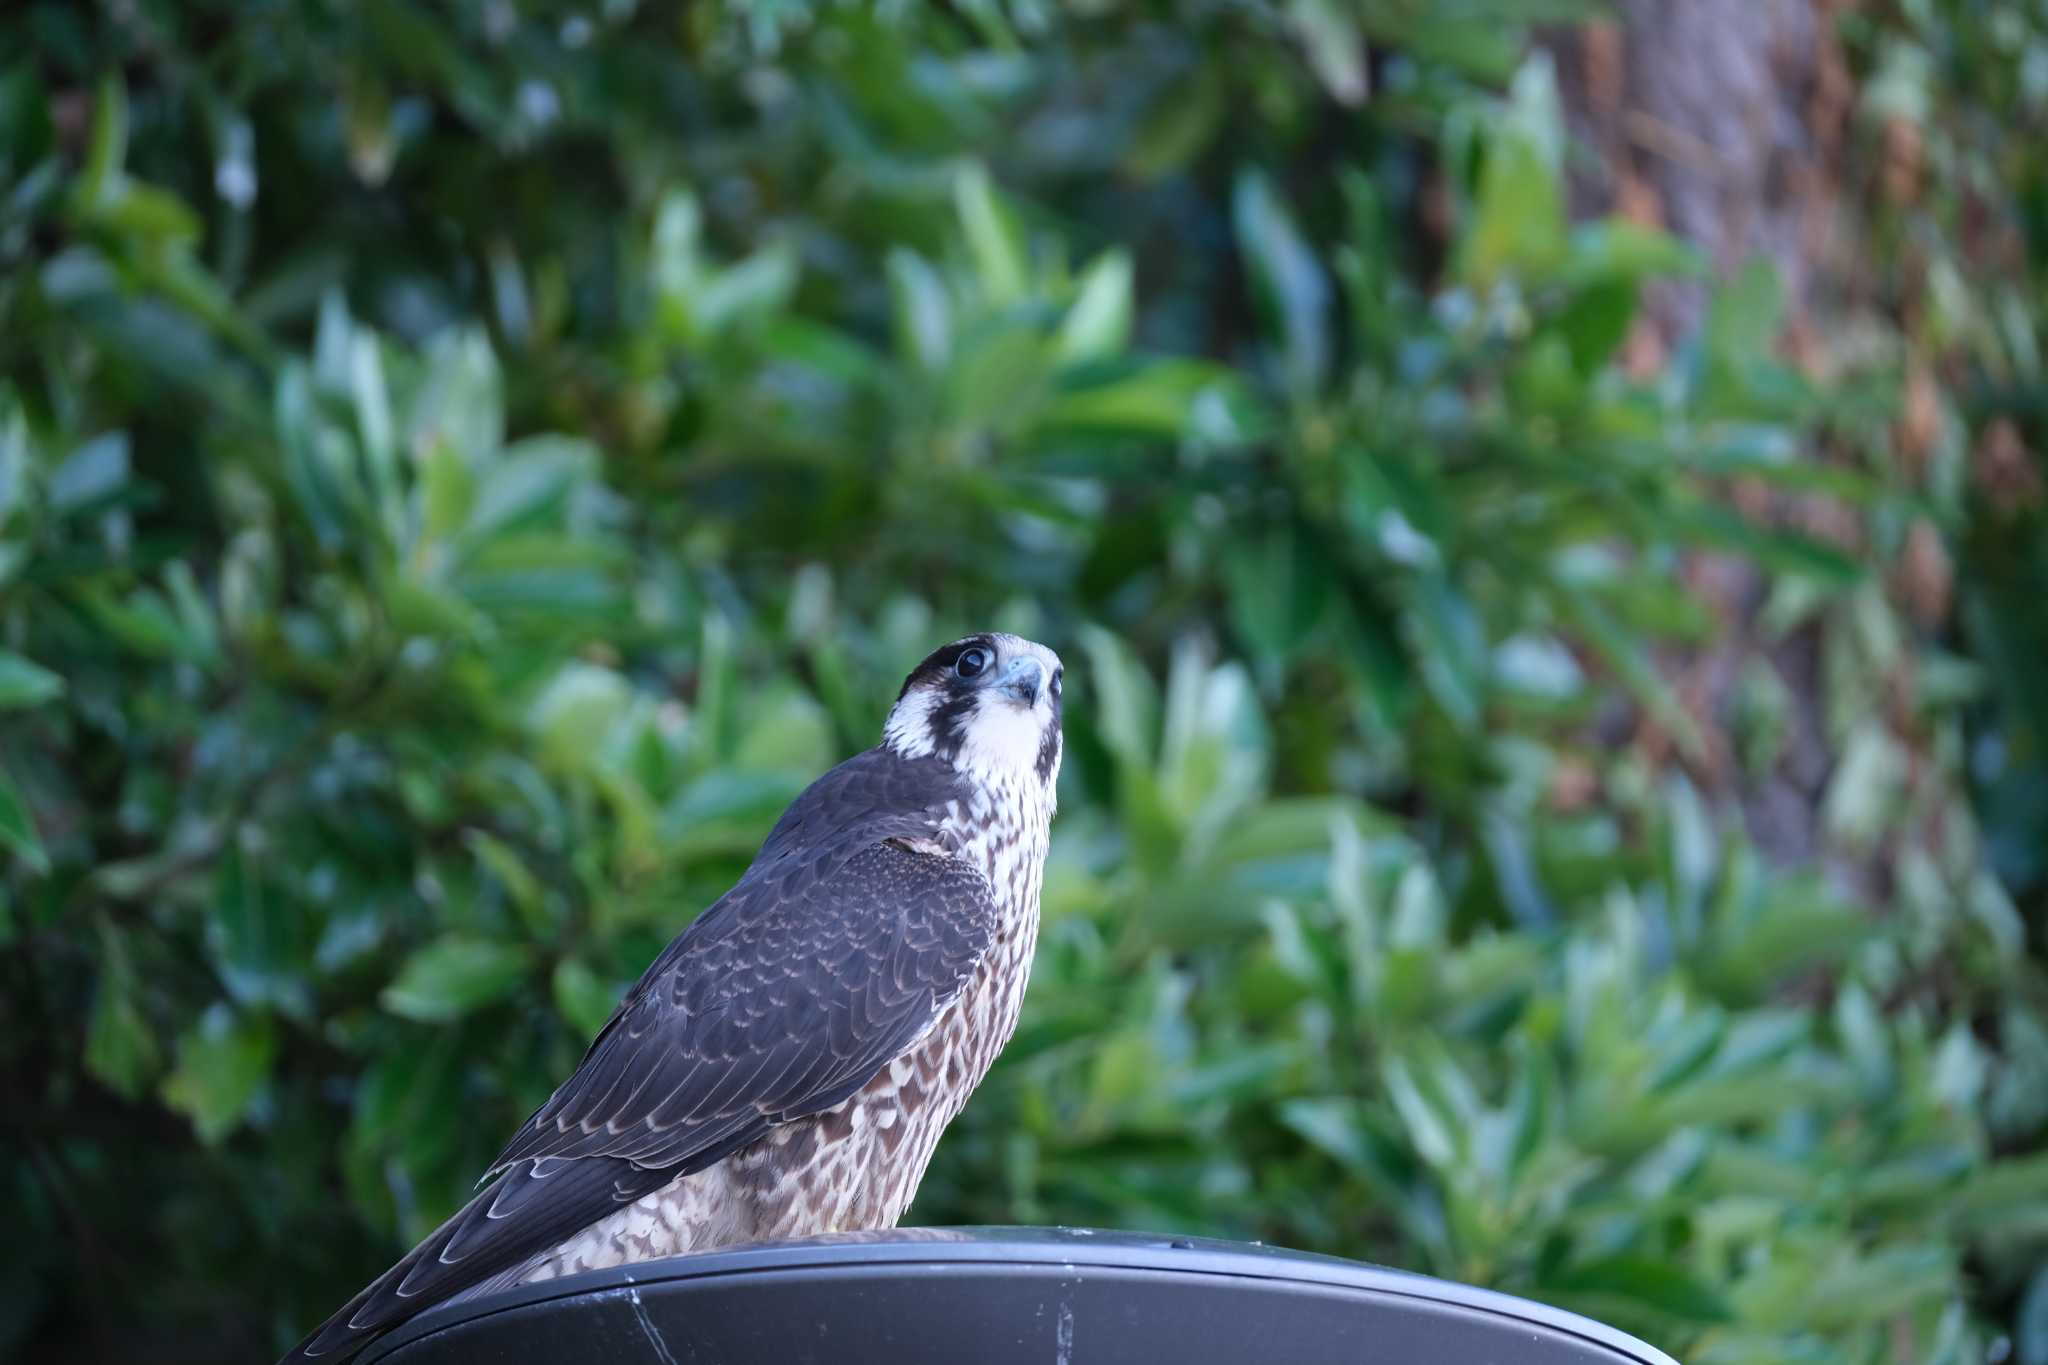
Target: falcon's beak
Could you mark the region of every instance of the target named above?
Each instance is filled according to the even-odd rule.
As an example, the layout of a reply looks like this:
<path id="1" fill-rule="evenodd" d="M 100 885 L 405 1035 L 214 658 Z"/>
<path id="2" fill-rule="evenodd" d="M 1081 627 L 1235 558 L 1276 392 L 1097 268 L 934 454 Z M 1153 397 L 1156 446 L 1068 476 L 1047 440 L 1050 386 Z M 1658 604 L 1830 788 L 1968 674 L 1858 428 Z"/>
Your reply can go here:
<path id="1" fill-rule="evenodd" d="M 1016 698 L 1028 708 L 1034 706 L 1045 685 L 1045 672 L 1039 661 L 1027 655 L 1013 659 L 993 684 L 995 688 Z"/>

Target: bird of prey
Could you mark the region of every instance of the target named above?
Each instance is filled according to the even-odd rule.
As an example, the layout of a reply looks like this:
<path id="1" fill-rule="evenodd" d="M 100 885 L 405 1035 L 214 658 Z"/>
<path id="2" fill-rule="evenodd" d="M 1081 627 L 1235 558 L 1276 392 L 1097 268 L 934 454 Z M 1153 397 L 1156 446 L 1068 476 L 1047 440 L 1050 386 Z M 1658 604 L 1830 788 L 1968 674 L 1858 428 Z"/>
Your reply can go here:
<path id="1" fill-rule="evenodd" d="M 984 632 L 936 649 L 906 678 L 878 744 L 826 773 L 789 806 L 738 883 L 671 942 L 630 989 L 571 1075 L 519 1129 L 485 1175 L 492 1183 L 309 1336 L 286 1359 L 344 1356 L 429 1306 L 531 1281 L 728 1244 L 893 1226 L 910 1203 L 936 1143 L 1014 1031 L 1036 941 L 1041 881 L 1061 757 L 1061 660 L 1047 647 L 1012 635 Z"/>

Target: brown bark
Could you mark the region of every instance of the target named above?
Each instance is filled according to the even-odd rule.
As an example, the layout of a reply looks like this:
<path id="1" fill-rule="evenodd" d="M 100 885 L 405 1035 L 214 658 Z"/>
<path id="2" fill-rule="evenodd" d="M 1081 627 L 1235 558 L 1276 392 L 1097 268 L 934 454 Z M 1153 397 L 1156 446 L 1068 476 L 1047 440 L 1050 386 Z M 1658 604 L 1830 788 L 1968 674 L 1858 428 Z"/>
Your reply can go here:
<path id="1" fill-rule="evenodd" d="M 1660 224 L 1699 247 L 1722 273 L 1759 254 L 1777 266 L 1797 316 L 1804 316 L 1827 257 L 1836 205 L 1834 172 L 1850 95 L 1847 71 L 1832 35 L 1829 0 L 1619 0 L 1615 18 L 1553 36 L 1548 46 L 1557 61 L 1575 143 L 1586 153 L 1574 162 L 1573 207 L 1582 214 L 1617 212 Z M 1702 285 L 1667 285 L 1650 305 L 1669 337 L 1683 336 L 1699 322 L 1706 294 Z"/>
<path id="2" fill-rule="evenodd" d="M 1775 265 L 1788 302 L 1783 358 L 1818 374 L 1827 371 L 1826 310 L 1846 279 L 1839 173 L 1853 88 L 1832 27 L 1837 0 L 1619 0 L 1613 18 L 1549 35 L 1575 147 L 1571 191 L 1576 216 L 1616 214 L 1665 228 L 1699 248 L 1720 279 L 1759 255 Z M 1674 683 L 1708 740 L 1709 753 L 1694 774 L 1711 795 L 1740 804 L 1752 837 L 1780 863 L 1822 863 L 1841 890 L 1881 898 L 1889 880 L 1883 855 L 1844 855 L 1826 848 L 1819 811 L 1836 760 L 1824 728 L 1821 640 L 1817 629 L 1771 640 L 1757 626 L 1766 581 L 1751 564 L 1722 556 L 1700 555 L 1688 566 L 1687 581 L 1718 621 L 1713 643 L 1666 659 Z M 1783 749 L 1768 771 L 1745 773 L 1728 740 L 1739 679 L 1759 660 L 1773 670 L 1793 700 Z M 1705 282 L 1664 282 L 1652 289 L 1623 361 L 1634 373 L 1655 369 L 1699 328 L 1710 289 Z M 1853 546 L 1861 536 L 1856 516 L 1839 504 L 1731 488 L 1730 499 L 1745 515 Z"/>

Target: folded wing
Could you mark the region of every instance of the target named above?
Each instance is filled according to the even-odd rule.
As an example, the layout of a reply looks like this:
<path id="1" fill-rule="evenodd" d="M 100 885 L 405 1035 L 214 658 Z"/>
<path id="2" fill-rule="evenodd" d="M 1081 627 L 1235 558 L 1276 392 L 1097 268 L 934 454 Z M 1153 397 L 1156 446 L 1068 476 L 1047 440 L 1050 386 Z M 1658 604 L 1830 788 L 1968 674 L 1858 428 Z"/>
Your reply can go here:
<path id="1" fill-rule="evenodd" d="M 515 1135 L 493 1166 L 496 1181 L 308 1338 L 294 1354 L 319 1356 L 360 1347 L 370 1336 L 470 1286 L 503 1274 L 616 1209 L 765 1135 L 775 1125 L 827 1110 L 846 1100 L 918 1039 L 965 986 L 996 932 L 994 899 L 982 873 L 957 859 L 912 847 L 931 823 L 899 802 L 867 818 L 813 823 L 819 842 L 800 840 L 808 792 L 786 817 L 742 882 L 671 944 L 626 997 L 573 1074 Z"/>

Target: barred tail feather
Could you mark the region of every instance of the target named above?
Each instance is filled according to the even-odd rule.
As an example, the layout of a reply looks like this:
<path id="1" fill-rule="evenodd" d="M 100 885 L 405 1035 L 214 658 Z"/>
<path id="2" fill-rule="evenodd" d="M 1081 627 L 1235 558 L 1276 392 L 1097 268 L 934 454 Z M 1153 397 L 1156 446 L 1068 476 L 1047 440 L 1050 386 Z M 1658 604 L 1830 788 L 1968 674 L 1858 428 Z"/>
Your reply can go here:
<path id="1" fill-rule="evenodd" d="M 628 1161 L 607 1158 L 541 1159 L 513 1166 L 293 1348 L 279 1365 L 315 1359 L 330 1362 L 346 1360 L 381 1334 L 432 1307 L 516 1269 L 527 1259 L 551 1248 L 599 1218 L 667 1183 L 676 1172 L 638 1167 Z"/>

